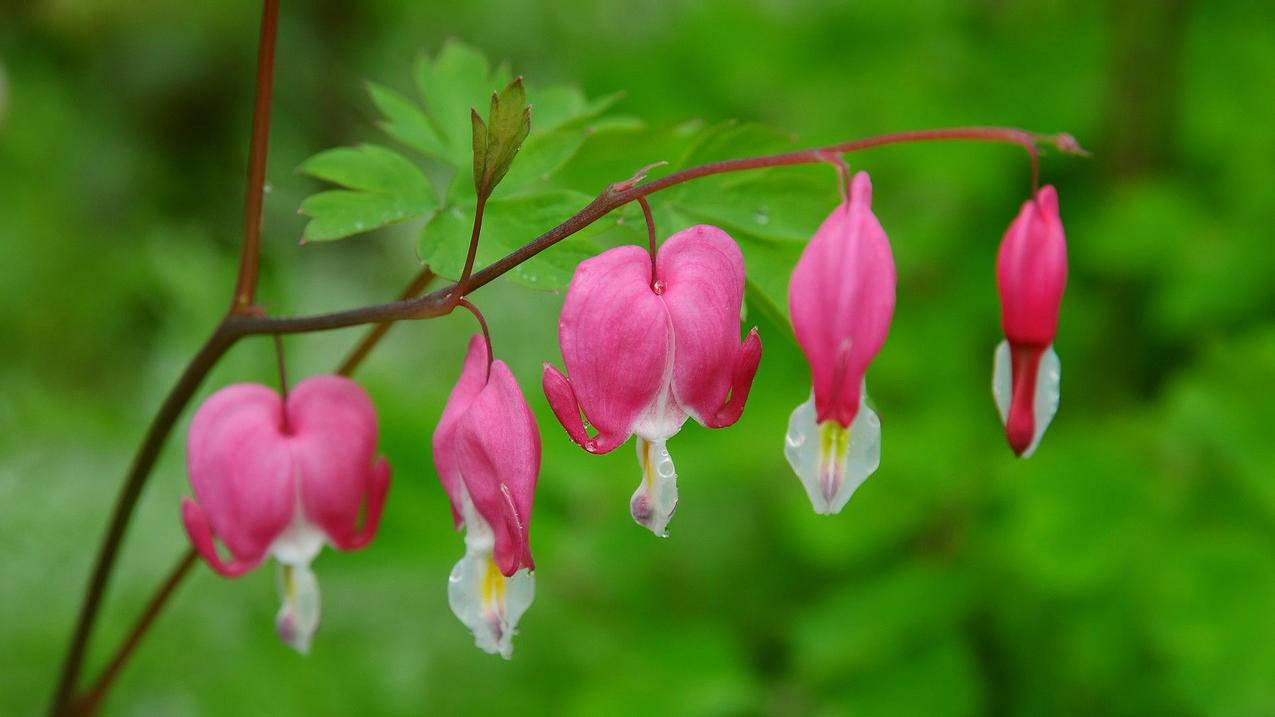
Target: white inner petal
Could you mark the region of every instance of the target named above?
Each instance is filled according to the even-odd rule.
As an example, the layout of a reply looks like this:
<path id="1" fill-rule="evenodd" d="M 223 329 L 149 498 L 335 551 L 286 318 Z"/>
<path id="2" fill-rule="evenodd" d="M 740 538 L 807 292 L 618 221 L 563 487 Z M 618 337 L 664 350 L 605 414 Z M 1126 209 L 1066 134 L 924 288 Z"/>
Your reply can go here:
<path id="1" fill-rule="evenodd" d="M 1032 442 L 1022 457 L 1030 457 L 1038 446 L 1045 431 L 1056 414 L 1060 400 L 1060 387 L 1061 369 L 1060 360 L 1051 344 L 1042 355 L 1038 371 L 1033 402 L 1034 426 L 1034 434 Z"/>
<path id="2" fill-rule="evenodd" d="M 308 563 L 293 565 L 280 562 L 277 567 L 277 585 L 282 604 L 276 618 L 276 630 L 282 640 L 302 655 L 308 654 L 311 642 L 320 621 L 320 596 L 317 581 Z"/>
<path id="3" fill-rule="evenodd" d="M 300 497 L 299 478 L 292 519 L 287 527 L 272 542 L 268 552 L 277 559 L 277 586 L 282 603 L 276 618 L 276 631 L 282 640 L 301 654 L 307 654 L 314 634 L 320 622 L 320 601 L 318 583 L 309 565 L 327 541 L 326 533 L 306 519 Z"/>
<path id="4" fill-rule="evenodd" d="M 1010 348 L 1007 340 L 1003 340 L 997 345 L 994 356 L 994 368 L 992 386 L 994 399 L 998 409 L 1003 425 L 1007 423 L 1010 406 L 1012 399 L 1012 369 Z"/>
<path id="5" fill-rule="evenodd" d="M 1045 432 L 1055 415 L 1059 406 L 1061 369 L 1060 360 L 1051 344 L 1042 354 L 1034 388 L 1033 402 L 1033 424 L 1034 432 L 1032 441 L 1022 455 L 1023 459 L 1030 457 L 1037 448 Z M 994 359 L 993 393 L 1003 424 L 1007 423 L 1012 397 L 1012 364 L 1011 351 L 1007 340 L 1002 340 L 997 346 Z"/>
<path id="6" fill-rule="evenodd" d="M 865 382 L 861 391 L 860 409 L 848 430 L 834 420 L 817 423 L 813 396 L 795 409 L 791 415 L 785 441 L 785 456 L 805 488 L 815 512 L 819 514 L 839 513 L 858 487 L 880 466 L 880 421 L 868 404 Z"/>
<path id="7" fill-rule="evenodd" d="M 511 658 L 513 650 L 512 640 L 517 624 L 534 599 L 534 577 L 527 569 L 521 569 L 508 579 L 501 573 L 493 557 L 494 535 L 489 525 L 476 511 L 462 484 L 462 510 L 465 527 L 465 554 L 450 573 L 448 588 L 449 603 L 453 613 L 473 632 L 476 645 L 488 653 L 499 654 L 506 659 Z"/>
<path id="8" fill-rule="evenodd" d="M 635 521 L 651 530 L 656 536 L 668 537 L 667 526 L 677 506 L 678 498 L 676 470 L 664 440 L 649 440 L 639 435 L 636 439 L 637 456 L 642 473 L 642 479 L 630 502 L 631 514 Z"/>

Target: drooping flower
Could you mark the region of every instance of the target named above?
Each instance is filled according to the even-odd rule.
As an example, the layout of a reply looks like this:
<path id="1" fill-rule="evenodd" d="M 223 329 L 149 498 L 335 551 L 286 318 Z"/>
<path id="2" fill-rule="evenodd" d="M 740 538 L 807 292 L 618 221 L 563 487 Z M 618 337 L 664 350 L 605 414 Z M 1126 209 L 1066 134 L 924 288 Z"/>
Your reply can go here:
<path id="1" fill-rule="evenodd" d="M 224 577 L 236 577 L 258 566 L 268 554 L 276 559 L 282 604 L 275 624 L 280 637 L 297 651 L 306 653 L 319 622 L 319 590 L 310 564 L 325 543 L 346 552 L 366 546 L 376 534 L 390 479 L 390 466 L 376 454 L 377 424 L 374 407 L 363 389 L 347 378 L 325 375 L 302 380 L 283 401 L 275 390 L 260 384 L 235 384 L 217 391 L 196 412 L 189 431 L 187 458 L 189 476 L 196 500 L 183 499 L 181 516 L 192 543 L 209 565 Z M 214 543 L 218 537 L 232 557 L 224 561 Z"/>
<path id="2" fill-rule="evenodd" d="M 895 304 L 896 273 L 888 238 L 871 210 L 871 182 L 866 172 L 858 172 L 851 183 L 849 199 L 832 211 L 813 236 L 795 267 L 789 286 L 789 308 L 796 337 L 811 367 L 812 397 L 792 412 L 786 437 L 785 455 L 804 486 L 817 514 L 839 513 L 859 485 L 880 465 L 880 421 L 866 401 L 866 370 L 885 342 Z"/>
<path id="3" fill-rule="evenodd" d="M 657 535 L 666 536 L 668 523 L 677 505 L 676 471 L 665 444 L 689 417 L 712 429 L 734 424 L 742 413 L 761 355 L 761 342 L 754 328 L 740 345 L 739 326 L 744 286 L 744 260 L 736 242 L 721 229 L 701 224 L 676 233 L 659 248 L 654 266 L 647 252 L 636 246 L 617 247 L 579 264 L 573 276 L 560 319 L 559 335 L 567 376 L 546 362 L 542 383 L 551 408 L 572 439 L 591 453 L 608 453 L 634 435 L 643 478 L 630 503 L 632 517 Z M 590 436 L 581 417 L 581 412 L 597 433 Z"/>
<path id="4" fill-rule="evenodd" d="M 1055 414 L 1059 403 L 1060 362 L 1053 348 L 1059 310 L 1067 275 L 1066 243 L 1055 188 L 1045 185 L 1034 198 L 1026 201 L 1004 236 L 997 258 L 997 281 L 1002 309 L 1002 326 L 1006 339 L 997 346 L 994 359 L 993 392 L 1012 450 L 1021 457 L 1029 457 L 1035 450 L 1045 430 Z"/>
<path id="5" fill-rule="evenodd" d="M 488 370 L 488 349 L 481 335 L 472 337 L 460 378 L 453 389 L 433 436 L 434 463 L 449 500 L 457 529 L 464 527 L 466 552 L 449 577 L 449 603 L 456 616 L 473 632 L 477 647 L 508 659 L 512 656 L 512 640 L 518 621 L 534 599 L 534 566 L 529 543 L 529 524 L 541 458 L 540 435 L 529 405 L 506 363 L 495 359 Z"/>

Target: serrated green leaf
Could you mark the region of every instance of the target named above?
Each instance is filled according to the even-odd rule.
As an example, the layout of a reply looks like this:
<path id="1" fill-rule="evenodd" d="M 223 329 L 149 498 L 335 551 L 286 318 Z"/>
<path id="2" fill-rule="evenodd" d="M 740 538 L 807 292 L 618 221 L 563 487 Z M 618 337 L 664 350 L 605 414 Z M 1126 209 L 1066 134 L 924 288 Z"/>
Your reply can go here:
<path id="1" fill-rule="evenodd" d="M 448 151 L 429 117 L 412 101 L 400 94 L 386 87 L 373 83 L 368 83 L 368 92 L 375 105 L 384 118 L 377 125 L 393 138 L 414 149 L 437 159 L 447 159 Z"/>
<path id="2" fill-rule="evenodd" d="M 428 180 L 418 167 L 391 150 L 374 145 L 362 145 L 356 148 L 340 148 L 324 151 L 307 160 L 300 168 L 301 172 L 348 188 L 315 194 L 302 203 L 301 212 L 311 218 L 302 237 L 307 241 L 324 241 L 342 238 L 427 214 L 437 208 L 437 200 Z"/>
<path id="3" fill-rule="evenodd" d="M 339 239 L 388 225 L 416 218 L 435 210 L 436 204 L 432 197 L 413 200 L 401 196 L 345 190 L 332 190 L 310 196 L 301 205 L 301 212 L 311 218 L 304 231 L 303 241 L 326 241 Z"/>
<path id="4" fill-rule="evenodd" d="M 577 127 L 582 123 L 599 117 L 623 97 L 623 92 L 617 92 L 597 98 L 591 101 L 586 98 L 583 92 L 574 86 L 564 85 L 556 85 L 539 90 L 531 99 L 538 132 L 552 132 L 562 128 Z"/>
<path id="5" fill-rule="evenodd" d="M 565 220 L 589 203 L 591 196 L 566 190 L 553 190 L 540 193 L 494 198 L 486 204 L 476 266 L 481 267 L 503 257 Z M 420 258 L 442 276 L 458 277 L 463 269 L 473 222 L 473 201 L 467 204 L 455 204 L 435 216 L 426 226 L 422 234 L 419 249 Z M 570 237 L 512 270 L 509 275 L 516 281 L 532 288 L 557 289 L 566 285 L 579 262 L 597 253 L 599 247 L 588 237 L 607 228 L 608 220 L 604 219 L 582 234 Z"/>
<path id="6" fill-rule="evenodd" d="M 299 169 L 304 173 L 352 189 L 381 192 L 413 197 L 431 194 L 428 180 L 418 167 L 392 150 L 376 145 L 365 144 L 352 148 L 337 148 L 320 152 L 304 162 Z"/>
<path id="7" fill-rule="evenodd" d="M 494 74 L 485 56 L 475 49 L 456 40 L 449 40 L 434 59 L 423 57 L 418 61 L 416 75 L 417 86 L 425 104 L 425 108 L 438 130 L 444 144 L 448 149 L 447 160 L 456 167 L 463 167 L 469 161 L 471 126 L 469 112 L 471 108 L 486 106 L 490 91 L 507 83 L 499 68 Z"/>
<path id="8" fill-rule="evenodd" d="M 760 239 L 784 242 L 807 242 L 825 218 L 840 203 L 834 171 L 827 167 L 808 166 L 804 167 L 788 167 L 707 178 L 685 185 L 684 190 L 676 195 L 675 201 L 679 209 L 703 221 L 716 224 L 728 230 L 747 232 Z"/>
<path id="9" fill-rule="evenodd" d="M 794 149 L 795 136 L 758 123 L 742 123 L 734 120 L 730 120 L 705 127 L 697 133 L 688 149 L 683 153 L 676 164 L 677 169 L 728 159 L 774 153 Z"/>

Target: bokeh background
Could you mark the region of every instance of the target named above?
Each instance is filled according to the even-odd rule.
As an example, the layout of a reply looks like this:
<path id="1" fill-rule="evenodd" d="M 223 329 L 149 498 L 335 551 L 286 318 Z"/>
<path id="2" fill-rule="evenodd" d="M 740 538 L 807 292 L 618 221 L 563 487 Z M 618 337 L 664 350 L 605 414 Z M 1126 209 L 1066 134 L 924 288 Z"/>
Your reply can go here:
<path id="1" fill-rule="evenodd" d="M 389 298 L 416 270 L 414 225 L 336 243 L 300 247 L 299 201 L 319 186 L 294 170 L 305 157 L 331 146 L 379 138 L 363 79 L 409 90 L 412 60 L 459 36 L 538 83 L 575 82 L 593 96 L 624 89 L 622 112 L 654 121 L 748 119 L 795 131 L 804 145 L 931 125 L 1001 124 L 1075 133 L 1094 159 L 1046 157 L 1043 177 L 1060 188 L 1072 268 L 1057 347 L 1064 363 L 1062 407 L 1036 458 L 1019 462 L 1006 447 L 987 385 L 999 326 L 992 269 L 997 241 L 1027 191 L 1027 164 L 1014 148 L 973 145 L 890 148 L 850 158 L 877 180 L 877 213 L 891 235 L 901 274 L 896 322 L 869 379 L 884 426 L 884 463 L 838 517 L 816 517 L 780 452 L 788 412 L 808 394 L 805 366 L 783 327 L 754 311 L 767 351 L 744 420 L 727 431 L 688 426 L 672 443 L 683 497 L 668 540 L 655 540 L 626 516 L 637 468 L 629 447 L 598 458 L 575 449 L 553 421 L 537 387 L 541 360 L 559 360 L 554 331 L 561 296 L 498 283 L 480 292 L 498 349 L 522 381 L 544 431 L 545 458 L 533 525 L 538 591 L 509 663 L 479 652 L 446 606 L 446 574 L 463 550 L 430 462 L 429 436 L 457 370 L 472 320 L 463 315 L 397 328 L 358 375 L 377 401 L 395 481 L 378 541 L 360 554 L 325 553 L 316 564 L 324 595 L 324 626 L 308 659 L 294 655 L 273 637 L 274 587 L 270 569 L 227 582 L 200 565 L 144 643 L 105 707 L 109 715 L 398 714 L 976 715 L 980 714 L 1275 715 L 1275 254 L 1275 140 L 1268 103 L 1275 80 L 1275 26 L 1267 3 L 1167 0 L 948 2 L 725 0 L 451 3 L 332 0 L 284 4 L 260 301 L 280 314 L 342 308 Z M 257 3 L 51 0 L 0 6 L 0 713 L 22 715 L 42 710 L 120 477 L 152 411 L 228 303 L 237 253 L 259 8 Z M 90 657 L 94 672 L 186 544 L 178 519 L 185 419 L 166 448 L 131 529 Z M 329 371 L 360 334 L 353 330 L 288 340 L 294 376 Z M 273 382 L 270 342 L 256 339 L 238 345 L 201 391 L 245 379 Z"/>

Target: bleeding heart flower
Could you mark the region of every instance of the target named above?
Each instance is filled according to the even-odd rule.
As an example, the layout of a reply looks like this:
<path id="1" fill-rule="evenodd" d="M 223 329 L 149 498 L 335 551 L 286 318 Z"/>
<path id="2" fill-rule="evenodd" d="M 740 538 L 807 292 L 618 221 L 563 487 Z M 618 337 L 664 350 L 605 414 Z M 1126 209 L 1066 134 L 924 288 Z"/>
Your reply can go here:
<path id="1" fill-rule="evenodd" d="M 340 376 L 316 376 L 299 383 L 283 401 L 275 390 L 260 384 L 235 384 L 217 391 L 196 412 L 189 432 L 187 458 L 190 481 L 197 500 L 183 499 L 182 518 L 193 545 L 215 571 L 227 577 L 236 577 L 256 567 L 269 554 L 279 563 L 279 587 L 283 603 L 275 623 L 281 638 L 299 652 L 306 653 L 319 621 L 319 591 L 309 565 L 325 543 L 344 551 L 362 549 L 375 536 L 389 484 L 390 466 L 376 455 L 377 425 L 374 407 L 365 392 L 355 383 Z M 228 562 L 220 557 L 213 537 L 219 538 L 232 556 Z"/>
<path id="2" fill-rule="evenodd" d="M 518 621 L 534 599 L 534 566 L 529 543 L 529 524 L 541 458 L 541 442 L 536 422 L 523 394 L 507 365 L 498 359 L 489 365 L 487 347 L 481 336 L 472 337 L 460 377 L 451 394 L 433 436 L 434 463 L 449 499 L 457 529 L 465 528 L 466 555 L 455 566 L 449 578 L 449 603 L 454 613 L 473 632 L 477 647 L 508 659 L 512 654 L 512 640 Z"/>
<path id="3" fill-rule="evenodd" d="M 866 370 L 885 342 L 895 304 L 896 273 L 888 238 L 871 210 L 871 181 L 864 171 L 853 177 L 849 198 L 828 216 L 807 245 L 794 270 L 789 287 L 789 307 L 796 337 L 811 366 L 812 398 L 791 413 L 784 453 L 804 486 L 817 514 L 839 513 L 859 485 L 880 465 L 880 419 L 866 403 Z"/>
<path id="4" fill-rule="evenodd" d="M 665 442 L 679 431 L 688 416 L 711 429 L 733 425 L 741 415 L 761 356 L 761 342 L 754 328 L 740 346 L 739 326 L 744 286 L 744 259 L 735 241 L 721 229 L 701 224 L 676 233 L 663 244 L 653 265 L 646 251 L 633 245 L 614 248 L 579 264 L 573 276 L 560 319 L 560 343 L 569 378 L 546 362 L 542 385 L 553 411 L 572 439 L 591 453 L 608 453 L 634 435 L 643 478 L 629 505 L 634 519 L 662 537 L 677 504 L 676 472 Z M 580 412 L 598 432 L 590 438 Z"/>
<path id="5" fill-rule="evenodd" d="M 1045 185 L 1032 200 L 1026 201 L 1004 236 L 997 258 L 997 280 L 1002 308 L 1002 328 L 1007 339 L 998 345 L 994 359 L 993 392 L 1012 450 L 1021 457 L 1030 457 L 1057 410 L 1060 393 L 1060 362 L 1052 346 L 1056 332 L 1058 315 L 1067 275 L 1066 243 L 1055 188 Z"/>

